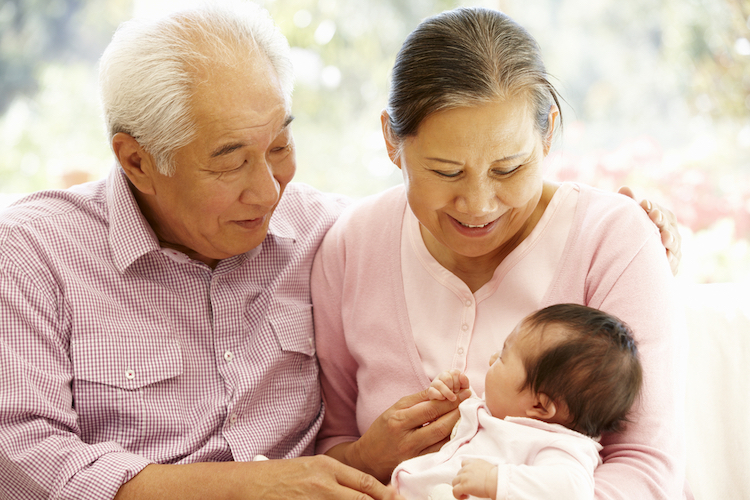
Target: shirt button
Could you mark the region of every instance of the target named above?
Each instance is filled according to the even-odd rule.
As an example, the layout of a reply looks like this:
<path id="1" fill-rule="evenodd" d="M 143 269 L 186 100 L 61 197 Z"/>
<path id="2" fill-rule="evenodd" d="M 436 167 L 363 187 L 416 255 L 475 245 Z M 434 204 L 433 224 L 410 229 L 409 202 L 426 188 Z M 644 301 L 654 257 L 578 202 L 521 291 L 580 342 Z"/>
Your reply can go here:
<path id="1" fill-rule="evenodd" d="M 230 425 L 234 425 L 235 424 L 237 420 L 237 416 L 236 414 L 232 414 L 229 419 Z"/>
<path id="2" fill-rule="evenodd" d="M 126 379 L 131 380 L 132 380 L 135 378 L 135 374 L 134 370 L 130 369 L 129 369 L 125 371 L 125 375 Z"/>
<path id="3" fill-rule="evenodd" d="M 457 352 L 459 353 L 457 354 L 462 354 L 464 353 L 464 349 L 463 348 L 459 348 Z"/>
<path id="4" fill-rule="evenodd" d="M 468 330 L 468 326 L 467 324 L 463 324 L 461 328 L 462 328 L 463 331 L 467 331 Z"/>
<path id="5" fill-rule="evenodd" d="M 226 362 L 231 362 L 233 359 L 233 353 L 230 351 L 226 351 L 223 356 Z"/>
<path id="6" fill-rule="evenodd" d="M 470 307 L 472 305 L 472 301 L 471 300 L 467 300 L 466 303 L 466 307 Z"/>

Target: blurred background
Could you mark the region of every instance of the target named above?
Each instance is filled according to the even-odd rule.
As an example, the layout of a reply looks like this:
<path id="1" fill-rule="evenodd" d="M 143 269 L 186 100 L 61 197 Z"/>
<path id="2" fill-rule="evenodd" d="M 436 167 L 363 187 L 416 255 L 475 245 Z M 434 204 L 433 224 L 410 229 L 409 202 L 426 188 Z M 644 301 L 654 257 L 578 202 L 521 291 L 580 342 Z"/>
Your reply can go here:
<path id="1" fill-rule="evenodd" d="M 503 10 L 520 22 L 537 38 L 556 86 L 564 98 L 564 127 L 547 162 L 548 176 L 564 180 L 573 179 L 613 191 L 624 184 L 672 209 L 679 217 L 684 238 L 684 257 L 679 278 L 691 283 L 750 283 L 750 0 L 504 0 L 467 2 L 442 0 L 262 0 L 292 45 L 297 78 L 294 100 L 294 130 L 298 148 L 299 169 L 297 179 L 320 188 L 359 197 L 401 182 L 400 174 L 388 160 L 380 133 L 379 114 L 386 102 L 389 73 L 397 51 L 405 36 L 426 16 L 461 5 L 480 5 Z M 100 116 L 96 83 L 97 60 L 118 24 L 134 15 L 154 16 L 192 2 L 169 0 L 0 0 L 0 206 L 29 191 L 67 186 L 105 176 L 112 163 Z"/>
<path id="2" fill-rule="evenodd" d="M 683 260 L 677 278 L 689 329 L 688 423 L 689 478 L 697 499 L 750 499 L 749 433 L 750 395 L 750 0 L 504 0 L 467 2 L 447 0 L 262 0 L 291 43 L 297 78 L 294 100 L 294 132 L 298 148 L 298 179 L 325 190 L 361 197 L 401 182 L 400 174 L 388 160 L 380 131 L 379 113 L 386 103 L 389 72 L 401 42 L 424 17 L 461 5 L 479 5 L 503 10 L 524 25 L 538 40 L 553 80 L 563 98 L 564 128 L 546 162 L 547 176 L 561 180 L 576 180 L 613 191 L 623 184 L 676 212 L 683 237 Z M 0 0 L 0 208 L 28 192 L 49 188 L 61 188 L 105 176 L 113 163 L 101 120 L 96 86 L 97 60 L 118 24 L 134 15 L 153 16 L 196 2 L 187 0 Z"/>

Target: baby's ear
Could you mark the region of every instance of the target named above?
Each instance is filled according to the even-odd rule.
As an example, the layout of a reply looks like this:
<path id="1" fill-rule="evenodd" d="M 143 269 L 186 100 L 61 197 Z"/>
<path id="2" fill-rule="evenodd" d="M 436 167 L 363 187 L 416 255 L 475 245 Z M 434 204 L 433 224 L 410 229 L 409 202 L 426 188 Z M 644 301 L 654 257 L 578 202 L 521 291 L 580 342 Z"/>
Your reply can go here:
<path id="1" fill-rule="evenodd" d="M 544 393 L 539 393 L 535 396 L 534 405 L 526 411 L 528 417 L 546 421 L 552 421 L 558 413 L 559 409 L 556 403 Z"/>

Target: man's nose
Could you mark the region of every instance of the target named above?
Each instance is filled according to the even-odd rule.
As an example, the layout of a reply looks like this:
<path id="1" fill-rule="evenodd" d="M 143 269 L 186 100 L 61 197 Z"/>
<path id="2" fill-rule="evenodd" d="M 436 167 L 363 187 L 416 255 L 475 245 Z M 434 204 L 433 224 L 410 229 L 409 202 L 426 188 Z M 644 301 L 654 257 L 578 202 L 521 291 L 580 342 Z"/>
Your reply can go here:
<path id="1" fill-rule="evenodd" d="M 257 164 L 254 168 L 250 169 L 250 173 L 244 181 L 245 185 L 240 197 L 240 202 L 250 205 L 256 205 L 266 207 L 273 207 L 278 201 L 280 193 L 280 186 L 274 175 L 272 167 L 265 160 Z"/>

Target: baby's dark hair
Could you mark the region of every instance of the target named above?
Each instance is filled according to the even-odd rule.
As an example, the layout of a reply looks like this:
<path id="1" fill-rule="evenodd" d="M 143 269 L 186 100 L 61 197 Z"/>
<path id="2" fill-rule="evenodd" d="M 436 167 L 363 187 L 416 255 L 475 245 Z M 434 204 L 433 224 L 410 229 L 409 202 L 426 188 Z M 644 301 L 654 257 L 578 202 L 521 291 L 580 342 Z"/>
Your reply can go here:
<path id="1" fill-rule="evenodd" d="M 604 432 L 619 431 L 627 420 L 628 413 L 639 395 L 642 383 L 643 374 L 633 334 L 629 326 L 617 318 L 600 310 L 576 304 L 557 304 L 537 311 L 524 320 L 530 328 L 545 336 L 545 330 L 554 325 L 560 327 L 562 339 L 553 341 L 546 350 L 524 360 L 527 376 L 523 389 L 530 389 L 535 393 L 544 393 L 555 402 L 565 402 L 571 418 L 569 427 L 594 438 Z M 542 345 L 547 344 L 542 337 Z"/>

